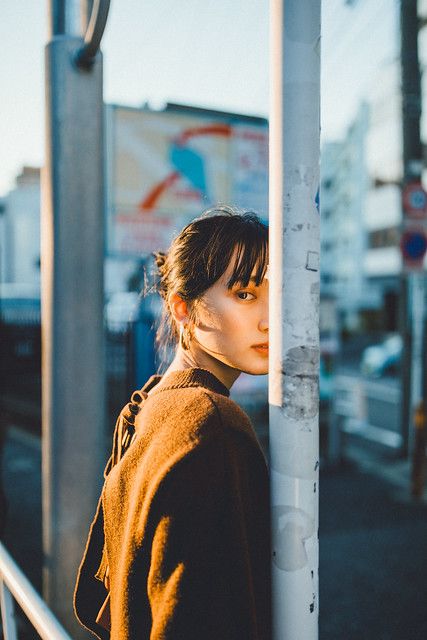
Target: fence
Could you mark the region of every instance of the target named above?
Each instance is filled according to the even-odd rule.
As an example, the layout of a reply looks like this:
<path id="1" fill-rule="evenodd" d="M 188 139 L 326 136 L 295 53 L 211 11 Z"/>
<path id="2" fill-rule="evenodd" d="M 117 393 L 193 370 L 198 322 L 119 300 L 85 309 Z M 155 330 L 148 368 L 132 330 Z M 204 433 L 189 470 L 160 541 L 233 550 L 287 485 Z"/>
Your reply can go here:
<path id="1" fill-rule="evenodd" d="M 41 333 L 39 313 L 22 314 L 18 317 L 0 319 L 0 405 L 2 421 L 25 427 L 36 433 L 40 433 L 41 421 Z M 153 338 L 151 324 L 143 318 L 137 321 L 115 324 L 110 322 L 105 328 L 107 408 L 109 424 L 114 426 L 115 416 L 128 401 L 131 392 L 143 384 L 145 378 L 154 373 L 155 365 Z M 137 355 L 143 353 L 142 364 L 138 364 Z"/>
<path id="2" fill-rule="evenodd" d="M 394 384 L 391 380 L 383 381 L 373 381 L 354 376 L 341 374 L 335 377 L 333 403 L 331 409 L 330 429 L 328 441 L 328 461 L 337 463 L 344 453 L 344 442 L 343 438 L 345 434 L 357 436 L 364 439 L 395 450 L 399 450 L 404 442 L 400 430 L 400 419 L 399 408 L 401 400 L 401 393 L 397 379 Z"/>

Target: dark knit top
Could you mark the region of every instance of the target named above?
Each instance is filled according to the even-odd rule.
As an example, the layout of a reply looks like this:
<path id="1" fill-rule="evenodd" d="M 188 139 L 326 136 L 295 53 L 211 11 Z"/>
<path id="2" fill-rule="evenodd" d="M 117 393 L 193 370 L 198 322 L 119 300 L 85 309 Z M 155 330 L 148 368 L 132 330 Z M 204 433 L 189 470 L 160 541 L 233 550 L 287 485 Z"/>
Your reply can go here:
<path id="1" fill-rule="evenodd" d="M 230 398 L 228 389 L 209 371 L 199 367 L 168 373 L 157 391 L 154 387 L 163 377 L 152 376 L 141 391 L 145 399 L 135 421 L 136 437 L 120 461 L 110 470 L 106 478 L 78 573 L 74 599 L 75 612 L 80 622 L 102 640 L 271 640 L 270 533 L 269 481 L 267 463 L 247 414 Z M 110 631 L 95 622 L 107 596 Z M 108 563 L 109 593 L 98 577 L 105 542 L 104 562 Z M 143 392 L 153 388 L 148 396 Z"/>

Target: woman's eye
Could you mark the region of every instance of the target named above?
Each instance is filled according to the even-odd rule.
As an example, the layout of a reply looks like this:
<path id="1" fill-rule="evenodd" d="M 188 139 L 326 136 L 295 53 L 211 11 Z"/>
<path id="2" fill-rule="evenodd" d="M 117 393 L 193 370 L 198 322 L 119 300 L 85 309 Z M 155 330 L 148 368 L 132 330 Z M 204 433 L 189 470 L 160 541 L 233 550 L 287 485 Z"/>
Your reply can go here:
<path id="1" fill-rule="evenodd" d="M 246 300 L 250 299 L 246 296 L 253 296 L 253 298 L 255 297 L 252 293 L 245 291 L 241 291 L 237 292 L 237 297 L 238 295 L 239 299 Z"/>

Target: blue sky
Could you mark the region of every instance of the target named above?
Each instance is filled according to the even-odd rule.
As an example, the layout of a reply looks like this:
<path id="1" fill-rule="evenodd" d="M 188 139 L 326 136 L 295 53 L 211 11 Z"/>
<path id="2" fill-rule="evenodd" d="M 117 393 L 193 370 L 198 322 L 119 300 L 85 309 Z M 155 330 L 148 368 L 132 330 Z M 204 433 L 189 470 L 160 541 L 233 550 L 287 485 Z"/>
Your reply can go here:
<path id="1" fill-rule="evenodd" d="M 268 116 L 269 84 L 268 62 L 269 0 L 155 0 L 111 0 L 110 15 L 102 47 L 104 55 L 105 101 L 137 106 L 148 100 L 155 105 L 170 101 L 252 114 Z M 342 0 L 322 0 L 322 136 L 324 140 L 337 138 L 343 134 L 357 108 L 358 101 L 381 79 L 381 64 L 398 54 L 397 27 L 397 0 L 357 0 L 351 8 Z M 42 165 L 44 154 L 44 48 L 47 41 L 47 0 L 16 0 L 2 3 L 0 25 L 0 40 L 3 46 L 3 54 L 0 60 L 0 76 L 2 80 L 2 99 L 0 103 L 0 196 L 9 190 L 22 164 Z"/>

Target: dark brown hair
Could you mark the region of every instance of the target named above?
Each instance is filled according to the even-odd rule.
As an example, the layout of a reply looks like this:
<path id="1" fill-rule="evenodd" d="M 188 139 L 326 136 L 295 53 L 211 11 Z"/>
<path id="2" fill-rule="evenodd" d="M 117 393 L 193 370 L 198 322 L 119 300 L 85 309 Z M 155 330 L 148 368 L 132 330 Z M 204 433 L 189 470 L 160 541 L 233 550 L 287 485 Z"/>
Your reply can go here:
<path id="1" fill-rule="evenodd" d="M 163 352 L 162 364 L 166 360 L 169 348 L 176 344 L 179 336 L 177 327 L 171 315 L 168 300 L 170 294 L 176 293 L 187 303 L 190 315 L 190 322 L 195 321 L 197 300 L 224 274 L 230 262 L 234 250 L 237 250 L 233 271 L 227 285 L 230 290 L 237 282 L 244 287 L 248 285 L 251 276 L 255 268 L 256 286 L 260 284 L 266 272 L 268 260 L 268 226 L 253 212 L 240 212 L 235 208 L 227 206 L 219 206 L 208 210 L 185 226 L 173 240 L 167 254 L 161 251 L 153 252 L 157 267 L 157 281 L 155 288 L 160 294 L 164 301 L 163 309 L 156 335 L 156 343 L 158 350 Z"/>

